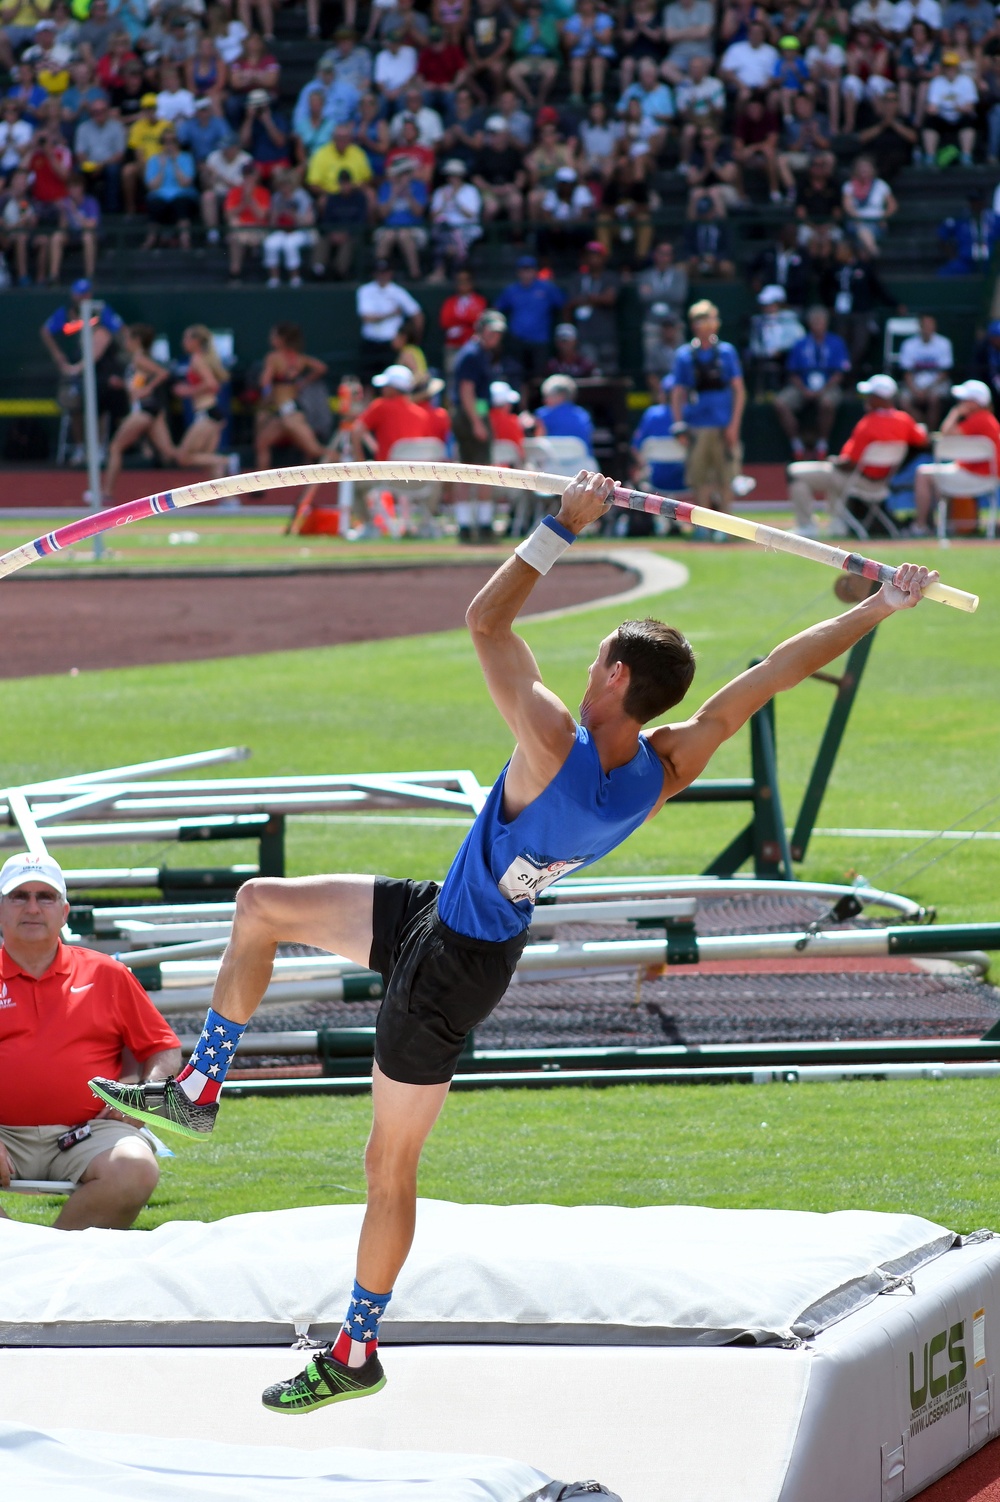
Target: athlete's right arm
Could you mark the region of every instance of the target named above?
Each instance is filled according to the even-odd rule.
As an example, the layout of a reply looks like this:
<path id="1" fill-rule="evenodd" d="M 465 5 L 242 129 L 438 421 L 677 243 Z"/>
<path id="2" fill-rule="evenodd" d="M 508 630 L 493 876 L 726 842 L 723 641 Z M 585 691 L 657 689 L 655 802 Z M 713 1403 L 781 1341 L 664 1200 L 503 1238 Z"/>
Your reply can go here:
<path id="1" fill-rule="evenodd" d="M 466 619 L 491 697 L 536 774 L 545 781 L 556 773 L 571 749 L 576 730 L 573 716 L 559 698 L 543 685 L 539 668 L 527 643 L 513 631 L 513 624 L 541 575 L 516 554 L 498 570 L 470 604 Z M 604 513 L 614 482 L 602 476 L 582 471 L 566 490 L 558 516 L 559 523 L 576 534 Z"/>

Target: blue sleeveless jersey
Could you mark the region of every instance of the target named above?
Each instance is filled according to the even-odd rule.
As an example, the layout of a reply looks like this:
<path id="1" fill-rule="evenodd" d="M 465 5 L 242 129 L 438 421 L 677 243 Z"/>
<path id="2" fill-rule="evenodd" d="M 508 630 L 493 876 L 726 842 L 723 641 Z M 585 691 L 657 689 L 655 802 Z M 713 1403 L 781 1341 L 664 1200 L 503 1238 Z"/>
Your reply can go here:
<path id="1" fill-rule="evenodd" d="M 664 767 L 645 737 L 640 735 L 638 751 L 629 763 L 605 773 L 589 731 L 577 725 L 574 744 L 561 770 L 543 792 L 510 822 L 503 817 L 502 802 L 507 766 L 502 772 L 450 868 L 438 898 L 438 914 L 448 927 L 468 937 L 498 942 L 517 936 L 528 926 L 538 894 L 568 872 L 594 862 L 615 848 L 646 820 L 663 791 Z"/>

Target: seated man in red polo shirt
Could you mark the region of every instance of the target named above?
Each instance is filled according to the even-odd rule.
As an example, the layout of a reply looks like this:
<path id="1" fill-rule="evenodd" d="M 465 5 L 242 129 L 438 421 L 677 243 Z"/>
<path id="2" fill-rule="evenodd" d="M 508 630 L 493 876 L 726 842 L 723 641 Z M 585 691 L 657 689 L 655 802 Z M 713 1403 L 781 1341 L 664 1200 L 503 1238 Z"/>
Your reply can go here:
<path id="1" fill-rule="evenodd" d="M 46 855 L 19 854 L 9 858 L 0 870 L 0 1099 L 0 1191 L 13 1179 L 68 1180 L 78 1184 L 54 1223 L 59 1229 L 128 1228 L 146 1203 L 158 1182 L 159 1172 L 154 1153 L 132 1123 L 111 1107 L 102 1109 L 87 1084 L 96 1073 L 118 1077 L 126 1048 L 140 1062 L 144 1081 L 175 1074 L 181 1062 L 179 1041 L 128 969 L 108 955 L 61 943 L 60 932 L 69 912 L 64 878 L 58 864 Z"/>
<path id="2" fill-rule="evenodd" d="M 858 384 L 857 390 L 865 399 L 867 410 L 858 422 L 838 456 L 829 460 L 796 461 L 788 465 L 789 495 L 797 513 L 795 529 L 800 535 L 815 537 L 819 534 L 812 517 L 814 506 L 819 496 L 824 496 L 833 515 L 847 489 L 853 471 L 867 446 L 875 442 L 902 442 L 913 448 L 925 448 L 929 442 L 926 428 L 897 406 L 898 386 L 893 378 L 884 374 L 877 374 Z M 873 481 L 884 479 L 890 471 L 884 468 L 865 468 L 864 475 Z"/>
<path id="3" fill-rule="evenodd" d="M 971 379 L 951 387 L 951 395 L 957 400 L 941 424 L 941 436 L 989 437 L 996 450 L 992 473 L 1000 475 L 1000 425 L 992 410 L 992 391 L 984 381 Z M 975 461 L 960 459 L 921 465 L 917 468 L 914 481 L 915 521 L 910 530 L 910 536 L 929 536 L 929 518 L 937 493 L 936 480 L 951 482 L 964 471 L 979 476 L 990 475 L 991 469 L 988 460 Z M 960 492 L 949 482 L 946 493 L 954 496 Z"/>
<path id="4" fill-rule="evenodd" d="M 394 445 L 400 441 L 437 436 L 426 408 L 410 398 L 416 379 L 408 366 L 393 363 L 373 379 L 372 384 L 380 393 L 361 414 L 354 428 L 352 436 L 356 457 L 363 460 L 366 456 L 364 433 L 370 434 L 376 443 L 376 461 L 387 460 Z"/>

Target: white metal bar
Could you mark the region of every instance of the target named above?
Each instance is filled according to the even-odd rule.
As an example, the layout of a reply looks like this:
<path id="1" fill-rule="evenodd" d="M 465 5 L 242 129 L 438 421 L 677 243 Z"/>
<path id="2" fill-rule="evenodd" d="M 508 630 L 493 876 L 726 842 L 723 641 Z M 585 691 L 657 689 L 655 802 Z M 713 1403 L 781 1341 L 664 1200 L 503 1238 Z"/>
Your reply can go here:
<path id="1" fill-rule="evenodd" d="M 5 845 L 15 845 L 23 843 L 31 854 L 42 855 L 47 854 L 45 842 L 37 827 L 26 799 L 20 791 L 12 791 L 8 799 L 11 818 L 15 820 L 17 827 L 17 835 L 12 831 L 2 836 L 2 840 Z"/>
<path id="2" fill-rule="evenodd" d="M 58 789 L 64 786 L 103 782 L 116 782 L 153 776 L 160 771 L 168 772 L 249 759 L 251 753 L 248 747 L 227 747 L 106 769 L 100 771 L 70 775 L 21 786 L 21 791 L 32 795 L 50 789 Z"/>

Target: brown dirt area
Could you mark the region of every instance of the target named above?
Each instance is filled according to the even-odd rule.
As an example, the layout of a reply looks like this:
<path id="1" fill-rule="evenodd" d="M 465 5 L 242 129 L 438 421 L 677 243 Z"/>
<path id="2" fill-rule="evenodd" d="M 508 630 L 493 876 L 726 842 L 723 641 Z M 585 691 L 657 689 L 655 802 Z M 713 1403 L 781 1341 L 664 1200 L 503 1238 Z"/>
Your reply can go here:
<path id="1" fill-rule="evenodd" d="M 16 664 L 9 655 L 0 676 L 13 677 L 216 658 L 423 634 L 462 626 L 467 605 L 497 567 L 493 562 L 454 565 L 247 575 L 171 575 L 152 577 L 13 577 L 0 588 L 0 630 L 19 639 Z M 530 601 L 532 613 L 582 603 L 626 590 L 634 581 L 629 571 L 606 562 L 581 563 L 559 569 L 541 579 Z"/>

